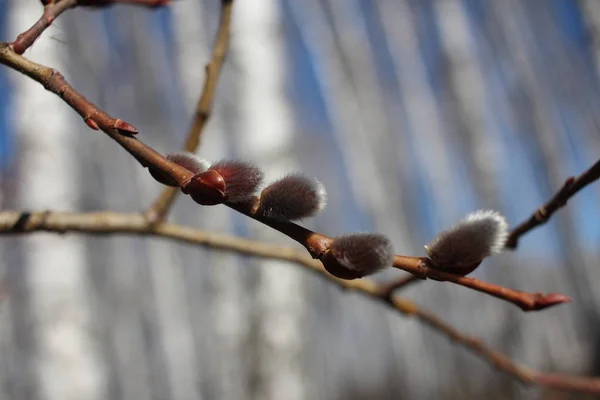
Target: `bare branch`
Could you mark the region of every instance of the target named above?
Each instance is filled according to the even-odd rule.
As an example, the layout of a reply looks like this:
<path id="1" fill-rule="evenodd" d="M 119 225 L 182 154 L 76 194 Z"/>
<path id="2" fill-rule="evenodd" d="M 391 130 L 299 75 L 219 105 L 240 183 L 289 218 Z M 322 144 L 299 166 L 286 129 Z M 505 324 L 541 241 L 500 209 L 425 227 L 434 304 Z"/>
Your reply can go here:
<path id="1" fill-rule="evenodd" d="M 464 347 L 503 372 L 526 384 L 534 384 L 553 389 L 600 394 L 600 379 L 541 373 L 517 364 L 505 355 L 491 349 L 480 340 L 462 333 L 408 299 L 386 294 L 385 286 L 378 286 L 373 280 L 365 279 L 348 281 L 336 278 L 326 272 L 320 262 L 312 259 L 304 253 L 296 249 L 232 236 L 200 231 L 189 227 L 163 222 L 150 225 L 144 215 L 107 212 L 83 213 L 2 211 L 0 215 L 0 234 L 20 234 L 41 231 L 62 233 L 75 232 L 90 234 L 115 234 L 119 233 L 161 237 L 209 248 L 230 251 L 263 258 L 276 259 L 295 263 L 323 277 L 344 289 L 353 290 L 365 296 L 382 302 L 404 315 L 414 317 L 448 337 L 451 341 Z"/>
<path id="2" fill-rule="evenodd" d="M 600 160 L 578 177 L 569 177 L 555 195 L 544 205 L 538 209 L 526 220 L 511 230 L 504 248 L 513 250 L 517 248 L 520 237 L 539 226 L 545 224 L 556 211 L 566 205 L 567 201 L 579 191 L 600 178 Z M 561 294 L 533 294 L 519 292 L 511 296 L 517 301 L 517 305 L 526 311 L 535 310 L 570 301 L 568 297 Z M 506 299 L 507 294 L 506 289 L 471 278 L 460 279 L 458 275 L 447 274 L 438 270 L 434 270 L 427 277 L 442 281 L 450 281 Z M 389 294 L 409 284 L 420 282 L 417 277 L 409 278 L 389 283 Z M 411 272 L 405 268 L 398 268 Z"/>
<path id="3" fill-rule="evenodd" d="M 66 81 L 61 73 L 55 70 L 33 62 L 19 55 L 12 49 L 10 44 L 4 43 L 0 43 L 0 63 L 4 64 L 26 75 L 42 84 L 48 90 L 56 94 L 60 97 L 76 111 L 80 114 L 89 127 L 96 130 L 101 129 L 106 131 L 110 131 L 114 134 L 136 134 L 138 131 L 135 127 L 119 119 L 112 118 L 107 114 L 99 109 L 71 87 Z"/>
<path id="4" fill-rule="evenodd" d="M 572 301 L 568 296 L 558 293 L 545 294 L 539 293 L 528 293 L 508 288 L 480 280 L 475 278 L 467 277 L 443 271 L 434 267 L 428 258 L 409 257 L 397 255 L 394 260 L 394 267 L 409 272 L 422 279 L 428 278 L 434 280 L 442 282 L 449 282 L 481 292 L 514 304 L 524 311 L 538 311 L 556 305 Z"/>
<path id="5" fill-rule="evenodd" d="M 101 129 L 130 153 L 145 167 L 151 167 L 167 175 L 188 193 L 187 187 L 192 183 L 198 187 L 203 187 L 209 190 L 213 189 L 204 181 L 191 181 L 194 174 L 188 170 L 169 160 L 129 134 L 137 131 L 134 127 L 118 119 L 114 119 L 99 109 L 72 88 L 57 71 L 32 62 L 14 52 L 9 44 L 0 44 L 0 62 L 22 73 L 43 84 L 45 88 L 57 94 L 82 116 L 90 127 Z M 423 278 L 428 277 L 435 280 L 450 282 L 486 293 L 517 305 L 526 311 L 543 309 L 549 306 L 570 301 L 568 297 L 561 294 L 542 295 L 525 293 L 478 280 L 440 271 L 432 267 L 426 258 L 410 257 L 398 255 L 394 258 L 394 267 L 401 269 Z M 333 239 L 290 222 L 273 220 L 257 214 L 252 202 L 236 204 L 224 203 L 229 207 L 274 229 L 297 241 L 305 247 L 313 257 L 325 262 Z"/>
<path id="6" fill-rule="evenodd" d="M 58 1 L 48 1 L 45 5 L 43 14 L 35 24 L 26 31 L 20 34 L 12 44 L 14 52 L 18 54 L 23 54 L 52 23 L 58 16 L 68 9 L 77 6 L 77 0 L 60 0 Z"/>
<path id="7" fill-rule="evenodd" d="M 388 282 L 381 284 L 381 290 L 380 297 L 388 298 L 392 296 L 396 290 L 402 289 L 411 285 L 417 282 L 421 281 L 422 278 L 412 274 L 407 276 L 403 276 L 399 278 L 394 279 Z"/>
<path id="8" fill-rule="evenodd" d="M 139 5 L 153 8 L 168 5 L 173 0 L 41 0 L 44 7 L 44 11 L 42 15 L 34 25 L 26 31 L 20 34 L 12 44 L 13 50 L 18 54 L 23 54 L 41 35 L 54 21 L 60 15 L 69 8 L 73 8 L 79 6 L 91 6 L 96 7 L 107 6 L 119 3 L 126 3 Z"/>
<path id="9" fill-rule="evenodd" d="M 184 146 L 184 150 L 191 153 L 195 152 L 199 146 L 202 133 L 210 116 L 214 101 L 215 94 L 222 67 L 228 51 L 230 39 L 230 29 L 233 0 L 222 0 L 221 13 L 219 26 L 215 38 L 210 62 L 206 66 L 206 70 L 205 79 L 201 94 L 196 107 L 192 124 L 187 134 L 187 138 Z M 148 210 L 146 211 L 146 215 L 151 222 L 155 223 L 165 218 L 170 210 L 178 193 L 177 188 L 169 187 L 165 187 L 159 196 Z"/>
<path id="10" fill-rule="evenodd" d="M 518 246 L 518 242 L 521 236 L 533 229 L 547 222 L 556 211 L 566 205 L 567 201 L 579 191 L 600 178 L 600 160 L 579 176 L 577 178 L 573 177 L 569 177 L 559 191 L 554 195 L 550 201 L 538 209 L 525 221 L 515 227 L 510 233 L 507 241 L 506 248 L 515 250 Z"/>

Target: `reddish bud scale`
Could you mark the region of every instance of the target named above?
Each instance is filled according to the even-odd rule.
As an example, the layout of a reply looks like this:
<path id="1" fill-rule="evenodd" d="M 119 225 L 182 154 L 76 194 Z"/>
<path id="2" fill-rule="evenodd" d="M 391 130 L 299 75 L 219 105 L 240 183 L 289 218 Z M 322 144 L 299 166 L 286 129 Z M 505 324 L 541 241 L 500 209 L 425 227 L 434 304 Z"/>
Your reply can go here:
<path id="1" fill-rule="evenodd" d="M 190 195 L 194 201 L 201 205 L 207 206 L 220 204 L 226 201 L 226 183 L 222 176 L 219 172 L 213 170 L 209 170 L 193 176 L 190 180 L 182 189 L 183 193 Z"/>
<path id="2" fill-rule="evenodd" d="M 123 131 L 130 134 L 135 134 L 139 133 L 139 130 L 132 125 L 119 119 L 116 119 L 114 123 L 113 127 L 121 131 Z"/>
<path id="3" fill-rule="evenodd" d="M 333 254 L 329 251 L 321 258 L 321 262 L 322 262 L 325 269 L 328 273 L 340 279 L 348 280 L 352 280 L 362 278 L 364 275 L 360 272 L 349 269 L 338 261 Z"/>
<path id="4" fill-rule="evenodd" d="M 84 119 L 84 121 L 88 126 L 89 127 L 94 130 L 99 130 L 99 126 L 98 125 L 92 118 L 88 117 Z"/>

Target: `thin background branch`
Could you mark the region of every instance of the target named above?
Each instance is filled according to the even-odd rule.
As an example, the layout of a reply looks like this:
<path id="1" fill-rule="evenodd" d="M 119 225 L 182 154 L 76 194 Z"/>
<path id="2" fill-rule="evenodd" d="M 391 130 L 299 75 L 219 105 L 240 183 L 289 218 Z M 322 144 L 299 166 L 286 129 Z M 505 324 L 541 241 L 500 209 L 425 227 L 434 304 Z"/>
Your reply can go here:
<path id="1" fill-rule="evenodd" d="M 0 234 L 24 234 L 39 231 L 63 233 L 74 232 L 93 234 L 116 234 L 121 233 L 166 238 L 213 249 L 224 250 L 264 258 L 293 262 L 323 277 L 344 289 L 352 290 L 383 303 L 404 315 L 414 317 L 447 336 L 450 340 L 470 350 L 497 368 L 524 383 L 541 385 L 552 389 L 600 393 L 600 379 L 574 377 L 565 375 L 541 373 L 519 365 L 503 354 L 492 350 L 479 339 L 463 334 L 431 313 L 422 309 L 415 303 L 407 299 L 391 295 L 384 285 L 379 285 L 371 279 L 365 279 L 349 281 L 336 278 L 326 272 L 320 262 L 293 248 L 265 243 L 232 236 L 197 230 L 189 227 L 163 222 L 150 225 L 143 214 L 130 214 L 107 212 L 81 213 L 0 211 Z"/>
<path id="2" fill-rule="evenodd" d="M 526 233 L 546 223 L 557 210 L 565 206 L 569 199 L 582 189 L 600 178 L 600 161 L 598 161 L 586 171 L 577 177 L 569 177 L 564 184 L 554 196 L 544 205 L 539 208 L 526 220 L 515 227 L 510 233 L 506 246 L 509 249 L 515 250 L 518 246 L 519 239 Z"/>
<path id="3" fill-rule="evenodd" d="M 184 148 L 186 152 L 196 152 L 200 144 L 201 137 L 212 110 L 216 90 L 222 67 L 228 51 L 230 39 L 230 29 L 233 0 L 222 0 L 220 22 L 214 43 L 210 62 L 206 66 L 205 80 L 200 97 L 196 106 L 192 123 L 188 132 Z M 146 212 L 147 217 L 150 221 L 155 222 L 162 220 L 166 217 L 175 200 L 176 196 L 178 192 L 178 188 L 170 187 L 165 187 L 159 196 L 152 205 Z"/>

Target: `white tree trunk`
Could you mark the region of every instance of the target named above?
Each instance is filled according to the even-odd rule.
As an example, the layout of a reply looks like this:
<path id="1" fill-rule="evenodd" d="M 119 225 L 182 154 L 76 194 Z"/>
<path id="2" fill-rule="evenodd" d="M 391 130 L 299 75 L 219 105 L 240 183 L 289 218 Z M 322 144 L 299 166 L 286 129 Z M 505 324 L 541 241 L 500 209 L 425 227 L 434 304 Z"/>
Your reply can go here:
<path id="1" fill-rule="evenodd" d="M 231 60 L 235 60 L 241 76 L 239 102 L 239 125 L 234 139 L 238 157 L 255 161 L 265 171 L 267 182 L 292 171 L 296 166 L 291 155 L 293 151 L 293 126 L 292 111 L 285 90 L 287 66 L 278 1 L 270 0 L 259 2 L 238 2 L 234 10 Z M 286 399 L 293 400 L 305 398 L 305 384 L 301 366 L 302 320 L 305 307 L 303 277 L 300 271 L 277 261 L 261 261 L 259 267 L 258 299 L 259 335 L 258 385 L 256 399 Z M 252 224 L 253 236 L 265 240 L 283 240 L 281 235 Z"/>
<path id="2" fill-rule="evenodd" d="M 33 320 L 33 330 L 37 344 L 33 362 L 40 398 L 62 400 L 103 399 L 107 396 L 103 391 L 105 380 L 102 366 L 99 362 L 91 330 L 92 317 L 87 296 L 86 259 L 83 244 L 77 237 L 37 234 L 23 239 L 23 258 Z M 86 128 L 82 121 L 56 96 L 43 90 L 41 85 L 20 75 L 11 74 L 14 91 L 15 132 L 19 142 L 19 166 L 18 207 L 25 209 L 75 210 L 77 206 L 77 166 L 73 164 L 72 145 L 75 135 Z M 18 0 L 13 2 L 9 17 L 10 25 L 10 37 L 15 37 L 33 24 L 43 12 L 40 3 Z M 60 70 L 67 64 L 59 53 L 56 43 L 49 40 L 43 37 L 26 53 L 27 57 Z"/>

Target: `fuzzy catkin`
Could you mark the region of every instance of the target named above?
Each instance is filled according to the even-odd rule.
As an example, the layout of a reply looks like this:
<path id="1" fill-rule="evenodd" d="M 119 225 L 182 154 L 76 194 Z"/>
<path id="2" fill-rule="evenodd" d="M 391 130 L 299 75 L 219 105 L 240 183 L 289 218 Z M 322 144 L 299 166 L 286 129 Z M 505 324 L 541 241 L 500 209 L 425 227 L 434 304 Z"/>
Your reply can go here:
<path id="1" fill-rule="evenodd" d="M 505 218 L 498 212 L 491 210 L 480 210 L 469 214 L 453 227 L 437 235 L 430 244 L 425 247 L 430 258 L 435 266 L 442 269 L 459 268 L 479 263 L 485 258 L 502 251 L 508 237 L 508 224 Z"/>
<path id="2" fill-rule="evenodd" d="M 394 253 L 393 247 L 390 240 L 385 235 L 368 233 L 351 233 L 334 238 L 330 248 L 331 253 L 338 263 L 347 269 L 358 273 L 362 276 L 370 275 L 392 265 L 393 261 Z"/>
<path id="3" fill-rule="evenodd" d="M 208 170 L 213 170 L 219 172 L 225 181 L 227 201 L 234 203 L 246 201 L 252 197 L 263 180 L 263 172 L 251 163 L 237 160 L 221 160 L 210 166 Z"/>
<path id="4" fill-rule="evenodd" d="M 256 213 L 262 217 L 280 220 L 294 221 L 313 216 L 322 210 L 326 204 L 326 192 L 322 183 L 315 179 L 296 173 L 287 176 L 273 183 L 262 191 L 260 198 L 259 206 Z"/>

